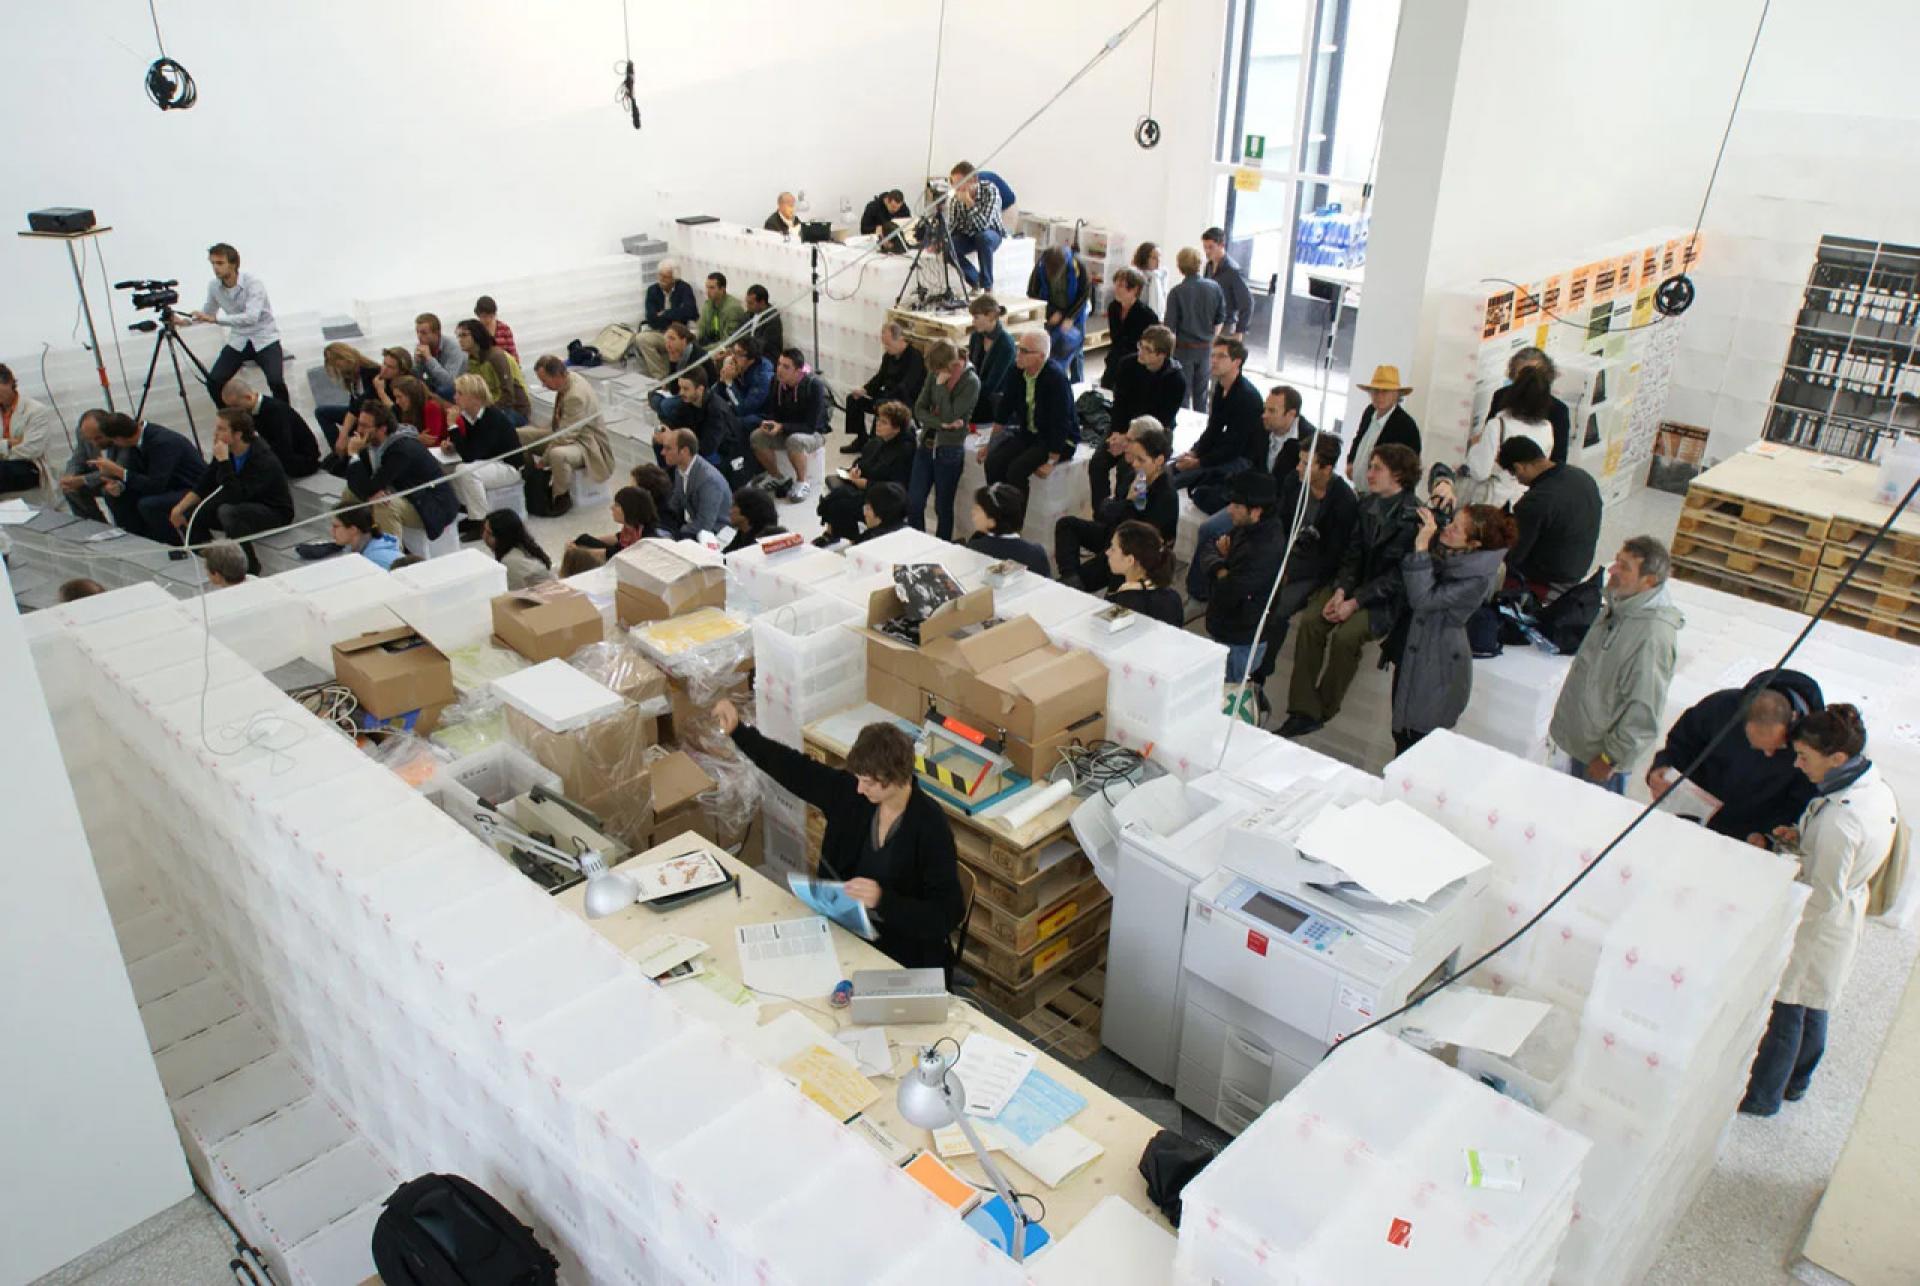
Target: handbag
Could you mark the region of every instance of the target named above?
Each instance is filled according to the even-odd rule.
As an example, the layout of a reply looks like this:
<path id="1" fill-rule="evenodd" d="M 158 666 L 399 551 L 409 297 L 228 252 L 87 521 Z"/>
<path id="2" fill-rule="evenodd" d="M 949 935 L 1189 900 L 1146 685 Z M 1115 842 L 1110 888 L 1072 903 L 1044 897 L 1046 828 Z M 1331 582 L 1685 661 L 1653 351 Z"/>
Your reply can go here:
<path id="1" fill-rule="evenodd" d="M 529 517 L 553 517 L 554 503 L 551 470 L 535 463 L 528 462 L 521 465 L 525 506 Z"/>
<path id="2" fill-rule="evenodd" d="M 597 349 L 602 360 L 610 363 L 622 361 L 637 341 L 637 333 L 634 328 L 623 323 L 611 323 L 604 327 L 593 340 L 592 347 Z"/>

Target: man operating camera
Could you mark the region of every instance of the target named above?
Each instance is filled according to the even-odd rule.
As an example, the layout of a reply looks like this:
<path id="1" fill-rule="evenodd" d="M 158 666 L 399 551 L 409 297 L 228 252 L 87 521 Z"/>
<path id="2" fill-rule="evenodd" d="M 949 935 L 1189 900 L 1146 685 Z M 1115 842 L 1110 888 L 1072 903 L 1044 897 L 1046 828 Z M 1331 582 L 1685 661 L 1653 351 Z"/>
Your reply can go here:
<path id="1" fill-rule="evenodd" d="M 255 275 L 241 272 L 239 251 L 224 241 L 209 248 L 209 259 L 214 275 L 202 308 L 189 314 L 172 313 L 169 320 L 176 328 L 189 323 L 217 324 L 227 328 L 228 339 L 208 374 L 207 387 L 216 406 L 223 405 L 222 392 L 228 380 L 249 360 L 260 368 L 274 397 L 285 403 L 290 402 L 283 377 L 283 351 L 266 289 Z"/>

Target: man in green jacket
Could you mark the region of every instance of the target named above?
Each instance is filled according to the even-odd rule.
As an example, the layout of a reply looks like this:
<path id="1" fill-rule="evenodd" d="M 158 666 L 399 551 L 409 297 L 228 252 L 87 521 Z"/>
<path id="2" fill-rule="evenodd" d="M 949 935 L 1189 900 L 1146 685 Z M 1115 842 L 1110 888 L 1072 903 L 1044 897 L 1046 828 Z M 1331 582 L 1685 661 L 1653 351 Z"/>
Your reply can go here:
<path id="1" fill-rule="evenodd" d="M 1570 758 L 1564 766 L 1571 774 L 1624 795 L 1628 771 L 1656 742 L 1676 659 L 1678 631 L 1685 621 L 1666 588 L 1671 559 L 1664 544 L 1651 536 L 1637 536 L 1625 542 L 1608 569 L 1605 606 L 1583 640 L 1558 697 L 1549 729 L 1553 744 Z"/>
<path id="2" fill-rule="evenodd" d="M 745 324 L 746 312 L 744 305 L 727 293 L 727 279 L 723 273 L 713 272 L 707 276 L 705 286 L 705 299 L 699 311 L 694 340 L 702 350 L 712 350 L 731 340 L 733 333 Z"/>

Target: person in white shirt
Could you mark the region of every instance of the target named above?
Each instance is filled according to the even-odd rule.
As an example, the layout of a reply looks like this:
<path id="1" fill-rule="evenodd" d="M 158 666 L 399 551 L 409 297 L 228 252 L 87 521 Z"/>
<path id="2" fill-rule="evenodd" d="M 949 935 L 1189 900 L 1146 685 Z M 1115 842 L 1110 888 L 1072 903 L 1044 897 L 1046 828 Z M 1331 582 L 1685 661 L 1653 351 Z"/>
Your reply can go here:
<path id="1" fill-rule="evenodd" d="M 207 375 L 207 387 L 215 405 L 224 405 L 222 394 L 226 382 L 251 360 L 264 373 L 273 397 L 291 404 L 283 376 L 283 356 L 279 335 L 265 286 L 253 274 L 240 272 L 240 253 L 229 243 L 216 243 L 207 252 L 215 277 L 202 308 L 186 315 L 172 314 L 174 327 L 190 323 L 215 324 L 228 328 L 227 341 Z"/>
<path id="2" fill-rule="evenodd" d="M 1475 481 L 1471 501 L 1509 509 L 1527 490 L 1511 473 L 1497 466 L 1498 450 L 1508 439 L 1522 436 L 1530 438 L 1550 457 L 1553 447 L 1551 375 L 1541 365 L 1522 366 L 1508 386 L 1501 410 L 1494 412 L 1469 436 L 1464 471 Z"/>
<path id="3" fill-rule="evenodd" d="M 55 449 L 54 420 L 48 408 L 22 394 L 10 368 L 0 363 L 0 491 L 48 490 L 52 487 L 53 469 L 49 454 Z"/>

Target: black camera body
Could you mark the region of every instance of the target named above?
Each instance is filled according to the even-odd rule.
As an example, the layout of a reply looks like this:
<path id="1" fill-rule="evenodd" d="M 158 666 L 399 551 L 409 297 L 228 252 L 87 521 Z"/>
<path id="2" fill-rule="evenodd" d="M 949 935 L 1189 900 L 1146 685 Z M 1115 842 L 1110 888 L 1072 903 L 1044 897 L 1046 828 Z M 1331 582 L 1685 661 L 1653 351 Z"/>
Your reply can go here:
<path id="1" fill-rule="evenodd" d="M 179 302 L 178 279 L 161 280 L 147 279 L 115 283 L 115 289 L 134 291 L 130 300 L 136 309 L 148 309 L 167 310 Z"/>
<path id="2" fill-rule="evenodd" d="M 807 221 L 801 223 L 799 230 L 801 242 L 807 244 L 825 243 L 832 241 L 832 227 L 829 221 Z"/>

